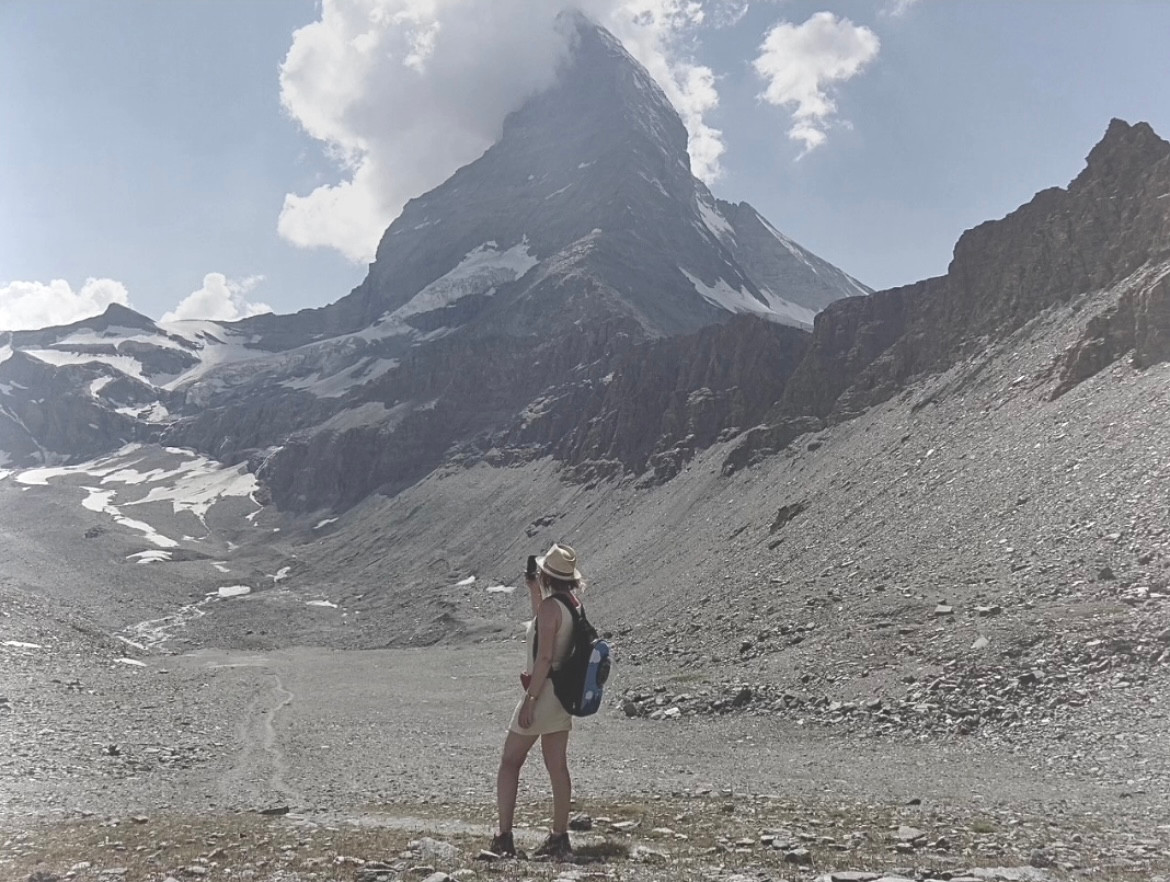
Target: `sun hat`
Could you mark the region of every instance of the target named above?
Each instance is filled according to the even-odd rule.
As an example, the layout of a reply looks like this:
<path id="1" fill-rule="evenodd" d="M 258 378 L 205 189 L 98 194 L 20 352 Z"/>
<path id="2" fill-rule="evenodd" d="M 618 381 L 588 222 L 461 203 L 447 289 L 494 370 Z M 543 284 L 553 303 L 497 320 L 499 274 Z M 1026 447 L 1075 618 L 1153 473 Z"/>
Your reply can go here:
<path id="1" fill-rule="evenodd" d="M 557 579 L 568 581 L 580 581 L 583 577 L 576 567 L 577 559 L 576 551 L 569 546 L 558 543 L 554 543 L 545 555 L 537 558 L 537 565 L 545 574 Z"/>

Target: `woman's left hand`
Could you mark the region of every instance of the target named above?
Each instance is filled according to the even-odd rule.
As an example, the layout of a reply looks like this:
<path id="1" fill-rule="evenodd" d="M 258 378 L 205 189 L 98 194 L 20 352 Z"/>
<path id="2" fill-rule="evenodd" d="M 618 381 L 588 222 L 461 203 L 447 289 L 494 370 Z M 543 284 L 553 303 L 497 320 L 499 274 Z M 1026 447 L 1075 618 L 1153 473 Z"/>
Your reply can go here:
<path id="1" fill-rule="evenodd" d="M 534 720 L 535 702 L 530 700 L 526 696 L 523 706 L 520 711 L 518 719 L 518 724 L 522 729 L 526 729 L 530 728 Z"/>

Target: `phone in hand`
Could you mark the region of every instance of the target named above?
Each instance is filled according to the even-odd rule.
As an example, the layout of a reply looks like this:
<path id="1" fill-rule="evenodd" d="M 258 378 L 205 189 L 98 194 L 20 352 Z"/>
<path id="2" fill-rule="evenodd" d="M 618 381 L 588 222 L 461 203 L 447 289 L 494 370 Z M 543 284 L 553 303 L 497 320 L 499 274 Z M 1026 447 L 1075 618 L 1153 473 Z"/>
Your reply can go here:
<path id="1" fill-rule="evenodd" d="M 528 555 L 525 573 L 527 578 L 535 578 L 537 570 L 536 555 Z"/>

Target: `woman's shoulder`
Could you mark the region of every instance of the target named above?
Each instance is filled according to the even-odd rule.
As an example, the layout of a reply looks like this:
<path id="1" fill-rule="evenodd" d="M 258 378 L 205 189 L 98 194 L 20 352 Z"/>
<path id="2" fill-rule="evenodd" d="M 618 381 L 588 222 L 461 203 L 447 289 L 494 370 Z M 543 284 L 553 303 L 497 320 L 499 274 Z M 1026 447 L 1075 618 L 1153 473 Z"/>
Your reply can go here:
<path id="1" fill-rule="evenodd" d="M 549 610 L 550 614 L 554 611 L 562 611 L 568 615 L 570 606 L 576 609 L 581 609 L 581 602 L 574 594 L 567 592 L 561 592 L 557 594 L 551 594 L 542 600 L 540 608 L 542 611 Z"/>

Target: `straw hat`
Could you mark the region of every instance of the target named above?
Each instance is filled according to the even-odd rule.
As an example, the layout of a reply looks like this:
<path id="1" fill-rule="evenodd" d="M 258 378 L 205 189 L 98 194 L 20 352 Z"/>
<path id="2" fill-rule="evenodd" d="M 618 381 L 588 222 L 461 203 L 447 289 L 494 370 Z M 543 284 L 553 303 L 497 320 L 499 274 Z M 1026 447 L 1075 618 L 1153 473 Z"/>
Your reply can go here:
<path id="1" fill-rule="evenodd" d="M 545 555 L 537 558 L 538 567 L 548 576 L 565 581 L 578 581 L 582 579 L 582 574 L 576 569 L 577 555 L 573 548 L 559 543 L 554 543 Z"/>

